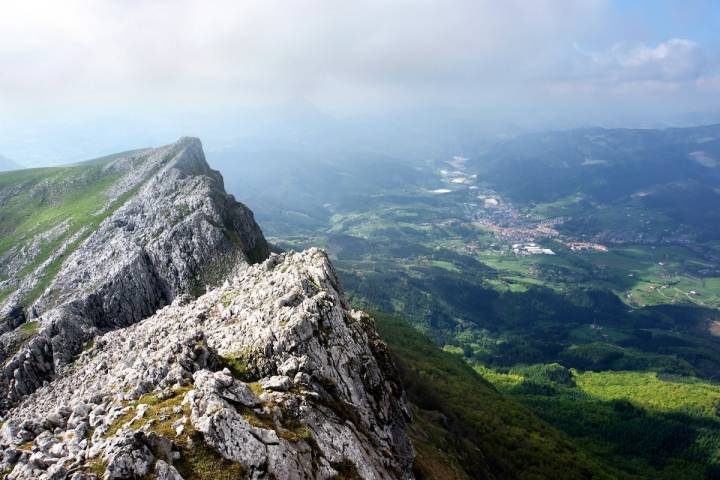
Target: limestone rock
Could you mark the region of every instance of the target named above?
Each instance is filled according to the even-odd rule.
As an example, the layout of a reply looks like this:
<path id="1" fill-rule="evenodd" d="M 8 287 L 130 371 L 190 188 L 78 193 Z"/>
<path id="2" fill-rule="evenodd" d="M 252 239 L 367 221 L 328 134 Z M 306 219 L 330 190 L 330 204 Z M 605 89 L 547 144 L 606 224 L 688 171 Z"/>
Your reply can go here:
<path id="1" fill-rule="evenodd" d="M 37 300 L 24 308 L 21 302 L 25 292 L 38 283 L 45 264 L 29 276 L 14 294 L 0 305 L 0 360 L 4 363 L 0 375 L 0 414 L 40 387 L 74 359 L 100 332 L 128 326 L 149 316 L 182 293 L 203 293 L 206 285 L 215 285 L 254 262 L 262 260 L 269 254 L 268 246 L 250 211 L 224 191 L 222 176 L 207 165 L 199 139 L 183 138 L 175 144 L 122 157 L 105 166 L 121 177 L 111 189 L 108 205 L 98 205 L 99 212 L 109 211 L 109 205 L 123 196 L 138 191 L 119 208 L 108 215 L 94 231 L 81 231 L 47 261 L 64 258 L 60 270 Z M 4 274 L 11 276 L 25 264 L 22 259 L 32 259 L 32 252 L 17 252 L 3 260 Z M 27 341 L 13 329 L 30 319 L 38 322 L 38 333 Z M 59 235 L 67 225 L 62 224 L 51 232 L 41 232 L 38 240 Z M 70 253 L 69 245 L 77 241 L 81 243 Z"/>
<path id="2" fill-rule="evenodd" d="M 57 371 L 54 379 L 28 395 L 10 410 L 0 432 L 3 465 L 12 470 L 8 478 L 15 480 L 35 478 L 87 478 L 99 473 L 106 478 L 138 478 L 148 474 L 174 480 L 201 464 L 206 476 L 231 471 L 240 478 L 327 479 L 340 475 L 370 479 L 412 479 L 413 451 L 404 429 L 410 414 L 393 364 L 368 315 L 350 309 L 328 257 L 318 249 L 272 256 L 263 263 L 240 269 L 228 281 L 195 300 L 181 295 L 150 318 L 99 336 L 92 347 L 78 356 L 70 366 Z"/>

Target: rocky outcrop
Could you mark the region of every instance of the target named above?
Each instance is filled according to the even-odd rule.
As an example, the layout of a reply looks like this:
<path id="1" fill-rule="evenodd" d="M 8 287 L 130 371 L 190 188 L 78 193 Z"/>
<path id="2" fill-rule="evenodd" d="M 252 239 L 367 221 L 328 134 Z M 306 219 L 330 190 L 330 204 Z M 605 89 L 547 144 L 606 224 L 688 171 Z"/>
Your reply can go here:
<path id="1" fill-rule="evenodd" d="M 273 254 L 264 263 L 245 268 L 223 284 L 195 300 L 184 294 L 146 320 L 102 335 L 71 363 L 59 366 L 55 379 L 24 398 L 8 415 L 0 433 L 2 464 L 11 479 L 130 479 L 153 475 L 159 479 L 204 478 L 358 478 L 369 479 L 412 478 L 413 451 L 404 430 L 408 410 L 396 371 L 370 317 L 349 307 L 330 263 L 323 251 L 313 249 L 300 253 Z"/>
<path id="2" fill-rule="evenodd" d="M 268 258 L 269 248 L 250 211 L 224 191 L 222 176 L 207 166 L 199 139 L 184 138 L 172 145 L 119 158 L 104 166 L 119 177 L 110 190 L 107 205 L 98 205 L 98 213 L 107 217 L 92 230 L 81 230 L 47 262 L 61 260 L 60 268 L 38 298 L 29 305 L 21 304 L 22 295 L 31 287 L 37 288 L 39 276 L 28 276 L 17 292 L 0 307 L 5 332 L 0 337 L 0 359 L 3 363 L 0 379 L 0 410 L 4 411 L 51 379 L 57 371 L 70 362 L 99 333 L 130 325 L 149 316 L 181 294 L 190 292 L 197 294 L 253 263 Z"/>

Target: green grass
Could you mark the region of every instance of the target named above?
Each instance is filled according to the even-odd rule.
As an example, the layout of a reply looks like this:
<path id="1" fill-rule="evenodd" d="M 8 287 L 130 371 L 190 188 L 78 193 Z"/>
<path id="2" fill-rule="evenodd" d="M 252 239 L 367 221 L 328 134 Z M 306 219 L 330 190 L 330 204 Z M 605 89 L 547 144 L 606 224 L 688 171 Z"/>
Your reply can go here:
<path id="1" fill-rule="evenodd" d="M 34 336 L 39 332 L 40 324 L 38 321 L 32 321 L 21 324 L 17 329 L 17 330 L 20 335 L 22 341 L 26 341 Z"/>
<path id="2" fill-rule="evenodd" d="M 27 182 L 17 177 L 9 182 L 7 177 L 16 177 L 12 174 L 0 174 L 0 188 L 7 183 L 7 187 L 22 185 L 22 191 L 8 200 L 3 206 L 3 213 L 0 219 L 0 230 L 4 237 L 0 243 L 0 254 L 5 253 L 9 248 L 19 244 L 25 244 L 35 234 L 47 231 L 66 220 L 70 220 L 70 229 L 64 236 L 54 241 L 56 245 L 94 219 L 95 213 L 103 207 L 106 200 L 105 192 L 119 178 L 119 174 L 104 174 L 100 166 L 93 167 L 59 167 L 41 170 L 42 175 L 35 174 Z M 42 262 L 53 249 L 52 244 L 44 246 L 44 251 L 27 270 Z"/>
<path id="3" fill-rule="evenodd" d="M 431 265 L 448 271 L 456 273 L 460 273 L 460 269 L 455 265 L 453 263 L 446 261 L 438 260 L 434 260 L 429 262 Z"/>
<path id="4" fill-rule="evenodd" d="M 537 366 L 501 371 L 478 366 L 476 370 L 489 380 L 502 392 L 516 399 L 530 408 L 541 417 L 573 437 L 577 444 L 628 473 L 643 478 L 672 479 L 676 478 L 703 479 L 715 472 L 720 462 L 720 420 L 717 415 L 720 404 L 720 387 L 692 377 L 661 375 L 651 372 L 580 372 L 573 370 L 564 370 L 572 381 L 559 382 L 557 378 L 537 373 Z"/>
<path id="5" fill-rule="evenodd" d="M 232 480 L 245 477 L 246 469 L 243 465 L 225 459 L 216 451 L 206 444 L 202 434 L 187 425 L 185 433 L 178 438 L 172 424 L 184 415 L 189 417 L 189 406 L 184 405 L 180 413 L 175 413 L 175 408 L 180 406 L 190 387 L 183 387 L 173 391 L 172 397 L 162 399 L 153 394 L 145 395 L 127 405 L 134 407 L 125 415 L 116 420 L 106 434 L 106 438 L 115 435 L 123 425 L 133 418 L 136 413 L 134 409 L 138 404 L 147 404 L 149 407 L 144 417 L 132 425 L 132 429 L 138 429 L 151 422 L 150 430 L 167 438 L 173 439 L 181 454 L 180 459 L 173 464 L 185 480 L 202 480 L 207 479 Z M 100 474 L 105 473 L 102 467 Z"/>
<path id="6" fill-rule="evenodd" d="M 12 294 L 16 289 L 15 287 L 12 286 L 5 288 L 2 290 L 0 290 L 0 302 L 2 302 Z"/>
<path id="7" fill-rule="evenodd" d="M 619 342 L 630 338 L 631 336 L 621 330 L 610 327 L 594 328 L 590 325 L 581 325 L 570 331 L 570 337 L 572 340 L 584 342 L 592 342 L 605 340 L 611 342 Z"/>
<path id="8" fill-rule="evenodd" d="M 235 378 L 245 381 L 250 381 L 251 374 L 246 361 L 241 353 L 225 354 L 221 358 L 222 366 L 228 369 Z"/>
<path id="9" fill-rule="evenodd" d="M 697 378 L 673 376 L 667 375 L 663 376 L 653 372 L 622 372 L 605 371 L 601 372 L 587 372 L 575 374 L 578 387 L 583 391 L 596 398 L 607 401 L 625 399 L 644 408 L 659 412 L 683 412 L 694 415 L 702 415 L 710 417 L 717 417 L 720 404 L 720 385 L 710 384 Z"/>
<path id="10" fill-rule="evenodd" d="M 428 476 L 435 471 L 449 475 L 454 471 L 462 471 L 471 478 L 483 477 L 528 479 L 545 478 L 570 479 L 593 478 L 632 478 L 605 465 L 574 445 L 568 438 L 517 403 L 501 395 L 457 355 L 441 351 L 402 320 L 376 313 L 375 318 L 380 335 L 388 345 L 397 364 L 409 398 L 414 404 L 418 423 L 410 427 L 411 438 L 430 456 L 421 458 L 417 467 Z"/>
<path id="11" fill-rule="evenodd" d="M 71 166 L 24 170 L 0 174 L 0 193 L 13 190 L 14 194 L 5 200 L 0 211 L 0 255 L 17 246 L 28 246 L 34 237 L 67 222 L 67 227 L 59 234 L 42 242 L 35 258 L 17 273 L 20 279 L 32 272 L 58 252 L 62 245 L 75 235 L 74 240 L 44 268 L 36 285 L 24 296 L 23 303 L 29 304 L 36 300 L 47 288 L 60 270 L 65 259 L 111 214 L 137 193 L 141 185 L 135 186 L 108 205 L 107 191 L 121 177 L 120 173 L 103 171 L 107 162 L 122 155 L 115 155 L 104 158 Z M 8 289 L 2 296 L 7 296 L 12 290 Z"/>

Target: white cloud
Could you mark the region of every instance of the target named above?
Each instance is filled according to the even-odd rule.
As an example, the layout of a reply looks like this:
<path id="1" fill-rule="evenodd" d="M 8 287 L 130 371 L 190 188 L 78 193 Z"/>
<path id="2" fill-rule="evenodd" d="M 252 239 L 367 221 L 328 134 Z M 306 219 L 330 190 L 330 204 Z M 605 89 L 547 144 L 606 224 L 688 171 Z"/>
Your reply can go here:
<path id="1" fill-rule="evenodd" d="M 590 53 L 590 58 L 595 67 L 621 79 L 644 80 L 660 81 L 665 80 L 673 81 L 694 78 L 698 75 L 702 66 L 702 59 L 699 45 L 691 40 L 675 38 L 654 46 L 640 45 L 630 46 L 618 43 L 606 51 Z"/>
<path id="2" fill-rule="evenodd" d="M 699 77 L 696 82 L 697 86 L 701 91 L 706 91 L 715 94 L 720 93 L 720 74 L 718 75 L 704 75 Z"/>
<path id="3" fill-rule="evenodd" d="M 599 103 L 622 99 L 627 105 L 645 108 L 650 113 L 653 108 L 679 109 L 684 105 L 686 110 L 708 107 L 712 108 L 713 102 L 706 94 L 716 86 L 718 76 L 712 73 L 718 67 L 709 62 L 702 45 L 692 40 L 681 38 L 672 38 L 654 45 L 617 43 L 603 50 L 586 50 L 573 43 L 575 55 L 566 75 L 555 78 L 545 84 L 546 91 L 559 95 L 596 98 Z M 716 100 L 715 109 L 720 105 Z"/>
<path id="4" fill-rule="evenodd" d="M 169 116 L 187 112 L 209 114 L 233 110 L 236 106 L 276 104 L 292 98 L 305 98 L 327 111 L 340 114 L 406 107 L 459 106 L 485 115 L 485 121 L 540 125 L 545 119 L 569 119 L 565 124 L 602 122 L 606 118 L 624 118 L 627 111 L 643 111 L 650 118 L 660 109 L 680 111 L 720 105 L 715 94 L 720 88 L 720 70 L 708 60 L 718 56 L 703 43 L 669 31 L 665 42 L 649 43 L 627 38 L 630 28 L 621 28 L 610 0 L 374 0 L 352 1 L 320 0 L 0 0 L 0 151 L 11 154 L 13 144 L 36 142 L 52 129 L 57 138 L 65 130 L 92 123 L 111 126 L 110 119 L 136 117 L 164 125 Z"/>
<path id="5" fill-rule="evenodd" d="M 495 2 L 490 0 L 368 0 L 360 2 L 336 2 L 332 0 L 214 0 L 158 0 L 153 2 L 117 0 L 26 0 L 22 2 L 5 2 L 0 22 L 0 105 L 23 109 L 32 105 L 42 107 L 96 108 L 96 104 L 174 104 L 184 102 L 211 106 L 271 102 L 291 97 L 306 97 L 339 110 L 368 102 L 378 104 L 411 103 L 420 98 L 438 102 L 462 100 L 470 91 L 477 95 L 524 82 L 527 76 L 542 75 L 551 52 L 556 51 L 591 26 L 604 9 L 604 1 L 587 0 L 568 3 L 549 0 Z"/>

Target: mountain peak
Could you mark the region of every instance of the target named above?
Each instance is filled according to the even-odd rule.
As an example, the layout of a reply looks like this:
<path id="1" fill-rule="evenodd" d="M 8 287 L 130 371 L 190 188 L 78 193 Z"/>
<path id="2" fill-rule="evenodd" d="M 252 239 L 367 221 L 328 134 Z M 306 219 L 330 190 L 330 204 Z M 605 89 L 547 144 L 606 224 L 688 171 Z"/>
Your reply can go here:
<path id="1" fill-rule="evenodd" d="M 48 169 L 46 177 L 34 178 L 0 201 L 10 212 L 14 209 L 32 218 L 36 211 L 27 211 L 26 202 L 17 201 L 24 196 L 50 195 L 56 197 L 55 208 L 69 213 L 69 217 L 59 216 L 38 232 L 37 225 L 19 225 L 9 233 L 16 243 L 0 253 L 3 275 L 2 290 L 11 290 L 0 306 L 0 355 L 5 360 L 0 388 L 5 394 L 6 409 L 53 377 L 55 371 L 68 362 L 99 332 L 126 326 L 147 317 L 181 293 L 198 292 L 251 263 L 266 258 L 269 253 L 267 244 L 250 211 L 224 191 L 222 177 L 207 165 L 199 139 L 182 139 L 172 145 L 122 156 L 105 164 L 76 166 L 69 169 Z M 74 200 L 80 191 L 96 192 L 97 186 L 108 184 L 104 191 L 95 194 L 98 204 L 82 203 L 89 210 L 81 211 Z M 18 326 L 30 332 L 29 339 Z"/>

